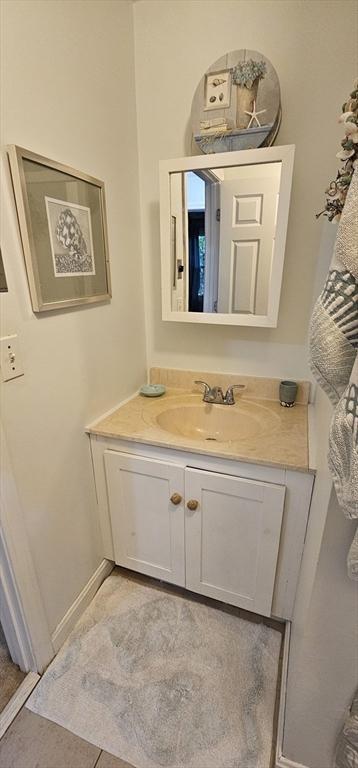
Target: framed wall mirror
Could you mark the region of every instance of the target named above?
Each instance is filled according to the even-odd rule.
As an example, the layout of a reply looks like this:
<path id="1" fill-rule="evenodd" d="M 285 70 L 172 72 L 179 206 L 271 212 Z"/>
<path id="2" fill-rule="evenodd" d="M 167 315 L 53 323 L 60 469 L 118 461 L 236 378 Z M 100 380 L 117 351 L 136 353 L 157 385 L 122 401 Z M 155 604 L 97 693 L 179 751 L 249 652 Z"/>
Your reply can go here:
<path id="1" fill-rule="evenodd" d="M 294 157 L 294 145 L 190 157 L 160 162 L 160 196 L 162 275 L 162 316 L 164 320 L 264 327 L 277 327 Z"/>

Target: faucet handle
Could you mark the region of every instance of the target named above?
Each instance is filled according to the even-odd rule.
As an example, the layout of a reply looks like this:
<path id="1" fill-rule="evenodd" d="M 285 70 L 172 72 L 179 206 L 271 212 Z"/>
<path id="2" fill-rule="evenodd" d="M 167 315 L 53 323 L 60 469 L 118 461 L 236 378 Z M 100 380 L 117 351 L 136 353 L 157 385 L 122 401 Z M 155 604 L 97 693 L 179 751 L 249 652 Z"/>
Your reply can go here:
<path id="1" fill-rule="evenodd" d="M 229 404 L 235 404 L 234 394 L 234 390 L 237 389 L 242 389 L 240 390 L 246 389 L 246 385 L 242 384 L 235 384 L 230 386 L 229 386 L 227 390 L 224 398 L 226 403 Z"/>
<path id="2" fill-rule="evenodd" d="M 204 387 L 204 394 L 206 394 L 211 391 L 211 388 L 205 381 L 197 380 L 193 382 L 197 385 L 203 385 Z"/>

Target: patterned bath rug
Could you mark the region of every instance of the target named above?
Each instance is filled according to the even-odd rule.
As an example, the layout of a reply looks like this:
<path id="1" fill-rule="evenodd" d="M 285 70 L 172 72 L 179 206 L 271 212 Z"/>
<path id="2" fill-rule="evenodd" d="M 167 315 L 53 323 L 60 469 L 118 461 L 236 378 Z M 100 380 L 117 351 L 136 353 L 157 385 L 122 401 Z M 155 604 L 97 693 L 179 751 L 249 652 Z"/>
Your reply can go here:
<path id="1" fill-rule="evenodd" d="M 30 710 L 57 723 L 82 738 L 138 768 L 270 768 L 274 713 L 282 633 L 261 623 L 255 623 L 199 602 L 137 582 L 115 570 L 107 579 L 46 672 L 26 704 Z"/>

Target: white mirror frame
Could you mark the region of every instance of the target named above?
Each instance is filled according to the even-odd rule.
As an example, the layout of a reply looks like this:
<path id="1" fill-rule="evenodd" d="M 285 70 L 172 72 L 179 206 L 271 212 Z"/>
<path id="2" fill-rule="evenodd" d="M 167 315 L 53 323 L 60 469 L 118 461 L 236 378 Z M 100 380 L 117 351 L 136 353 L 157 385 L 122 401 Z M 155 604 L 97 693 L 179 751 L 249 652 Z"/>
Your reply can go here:
<path id="1" fill-rule="evenodd" d="M 187 157 L 160 162 L 160 208 L 162 287 L 162 319 L 166 321 L 264 327 L 276 327 L 277 325 L 284 261 L 295 147 L 294 145 L 282 146 Z M 172 173 L 237 166 L 241 166 L 274 162 L 282 162 L 274 255 L 272 262 L 267 315 L 249 315 L 242 313 L 214 313 L 173 311 L 171 307 L 171 236 L 170 223 L 171 219 L 170 200 L 170 177 Z"/>

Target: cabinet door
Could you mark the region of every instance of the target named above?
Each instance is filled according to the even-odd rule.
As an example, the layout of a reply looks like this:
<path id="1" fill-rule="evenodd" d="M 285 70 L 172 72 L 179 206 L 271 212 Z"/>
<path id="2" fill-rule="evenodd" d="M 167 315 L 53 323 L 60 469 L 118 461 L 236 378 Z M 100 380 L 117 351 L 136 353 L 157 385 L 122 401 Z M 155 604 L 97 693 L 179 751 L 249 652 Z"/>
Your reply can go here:
<path id="1" fill-rule="evenodd" d="M 196 511 L 186 508 L 185 528 L 186 546 L 186 587 L 191 590 L 263 615 L 270 616 L 280 536 L 285 490 L 282 486 L 187 468 L 185 473 L 186 503 L 191 499 L 199 502 Z"/>
<path id="2" fill-rule="evenodd" d="M 184 530 L 184 471 L 181 467 L 161 461 L 127 455 L 108 450 L 104 455 L 115 556 L 116 563 L 139 572 L 183 586 L 185 582 Z M 176 504 L 171 501 L 172 494 L 179 494 L 183 499 Z M 174 502 L 179 500 L 174 496 Z"/>

